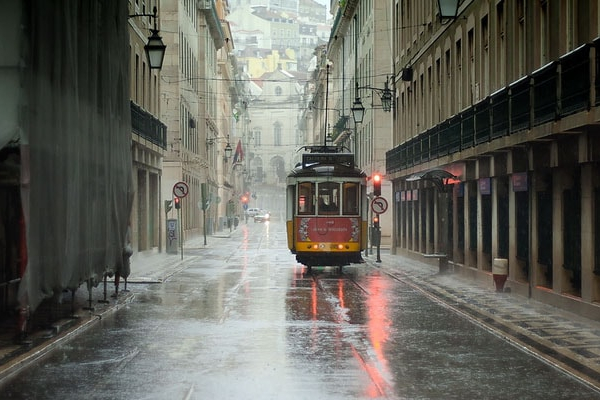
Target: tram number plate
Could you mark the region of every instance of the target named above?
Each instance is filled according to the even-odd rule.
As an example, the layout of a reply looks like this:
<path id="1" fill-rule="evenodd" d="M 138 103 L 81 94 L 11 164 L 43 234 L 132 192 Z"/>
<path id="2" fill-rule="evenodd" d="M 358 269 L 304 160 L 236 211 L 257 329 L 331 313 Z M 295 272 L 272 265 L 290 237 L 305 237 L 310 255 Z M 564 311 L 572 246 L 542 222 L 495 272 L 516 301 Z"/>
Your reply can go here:
<path id="1" fill-rule="evenodd" d="M 378 214 L 382 214 L 386 212 L 388 207 L 388 203 L 386 199 L 382 197 L 377 197 L 372 200 L 371 204 L 371 208 L 373 212 Z"/>

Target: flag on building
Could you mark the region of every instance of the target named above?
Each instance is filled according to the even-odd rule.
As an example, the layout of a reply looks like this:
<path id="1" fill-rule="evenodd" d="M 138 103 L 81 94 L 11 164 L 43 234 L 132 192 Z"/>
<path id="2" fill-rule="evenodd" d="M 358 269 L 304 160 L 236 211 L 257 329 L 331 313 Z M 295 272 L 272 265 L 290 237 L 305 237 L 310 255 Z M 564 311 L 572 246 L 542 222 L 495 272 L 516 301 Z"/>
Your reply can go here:
<path id="1" fill-rule="evenodd" d="M 237 145 L 233 159 L 233 164 L 235 164 L 243 161 L 243 151 L 242 147 L 241 140 L 239 140 Z"/>

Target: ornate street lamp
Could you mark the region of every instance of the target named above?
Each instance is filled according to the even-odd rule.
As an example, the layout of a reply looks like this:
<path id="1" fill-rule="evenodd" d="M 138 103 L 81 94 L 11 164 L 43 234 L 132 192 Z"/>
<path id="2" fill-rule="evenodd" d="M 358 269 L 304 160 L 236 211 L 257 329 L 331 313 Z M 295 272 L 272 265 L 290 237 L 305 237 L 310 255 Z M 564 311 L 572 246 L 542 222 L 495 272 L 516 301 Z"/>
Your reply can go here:
<path id="1" fill-rule="evenodd" d="M 206 141 L 207 145 L 212 145 L 219 139 L 227 139 L 227 142 L 224 150 L 225 156 L 228 159 L 232 156 L 233 150 L 231 145 L 229 141 L 229 136 L 225 137 L 219 137 L 207 138 Z"/>
<path id="2" fill-rule="evenodd" d="M 228 141 L 227 143 L 224 152 L 225 152 L 225 156 L 228 160 L 232 155 L 232 151 L 233 153 L 232 147 Z"/>
<path id="3" fill-rule="evenodd" d="M 147 55 L 148 60 L 150 69 L 161 69 L 163 62 L 166 49 L 166 45 L 162 42 L 162 38 L 158 34 L 159 31 L 155 29 L 151 29 L 152 35 L 148 38 L 148 42 L 144 48 Z"/>
<path id="4" fill-rule="evenodd" d="M 358 94 L 359 89 L 368 89 L 376 92 L 380 96 L 382 108 L 384 112 L 390 112 L 393 107 L 393 97 L 391 89 L 389 87 L 389 78 L 387 78 L 383 89 L 369 86 L 359 87 L 357 82 L 356 85 L 356 97 L 351 109 L 355 123 L 362 123 L 365 109 Z"/>
<path id="5" fill-rule="evenodd" d="M 161 69 L 163 62 L 166 49 L 166 46 L 163 42 L 161 36 L 158 35 L 159 31 L 157 28 L 157 8 L 156 5 L 153 9 L 153 14 L 139 14 L 129 15 L 129 18 L 138 17 L 144 17 L 144 16 L 153 18 L 154 24 L 154 28 L 150 30 L 151 34 L 148 38 L 148 42 L 144 47 L 147 57 L 150 69 Z"/>
<path id="6" fill-rule="evenodd" d="M 363 122 L 364 114 L 365 110 L 363 105 L 362 104 L 360 97 L 356 97 L 351 109 L 355 123 L 361 123 Z"/>
<path id="7" fill-rule="evenodd" d="M 385 112 L 390 112 L 392 107 L 392 104 L 393 100 L 391 91 L 389 88 L 388 84 L 388 80 L 386 79 L 385 85 L 383 90 L 382 90 L 380 94 L 382 103 L 382 107 Z"/>
<path id="8" fill-rule="evenodd" d="M 440 21 L 443 23 L 454 20 L 457 18 L 459 4 L 461 0 L 438 0 L 438 2 Z"/>

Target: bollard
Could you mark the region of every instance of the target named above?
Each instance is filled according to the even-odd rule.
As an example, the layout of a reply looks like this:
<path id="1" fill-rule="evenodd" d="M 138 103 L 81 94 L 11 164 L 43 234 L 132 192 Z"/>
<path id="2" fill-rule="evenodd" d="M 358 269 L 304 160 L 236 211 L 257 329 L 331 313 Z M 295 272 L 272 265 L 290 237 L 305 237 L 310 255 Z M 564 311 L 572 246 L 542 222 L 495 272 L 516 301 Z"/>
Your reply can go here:
<path id="1" fill-rule="evenodd" d="M 507 279 L 508 273 L 508 259 L 494 258 L 492 268 L 492 274 L 496 289 L 496 292 L 504 292 L 504 285 Z"/>

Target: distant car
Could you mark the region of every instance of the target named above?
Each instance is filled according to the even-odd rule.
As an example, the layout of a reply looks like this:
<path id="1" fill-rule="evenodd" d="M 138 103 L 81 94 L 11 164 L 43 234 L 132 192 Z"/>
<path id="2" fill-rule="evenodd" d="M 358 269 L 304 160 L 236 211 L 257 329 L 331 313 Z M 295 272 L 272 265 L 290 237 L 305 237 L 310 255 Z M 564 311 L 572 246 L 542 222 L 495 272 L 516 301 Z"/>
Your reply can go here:
<path id="1" fill-rule="evenodd" d="M 261 213 L 258 214 L 253 217 L 255 223 L 258 222 L 266 222 L 270 220 L 270 213 L 267 211 L 261 210 Z"/>
<path id="2" fill-rule="evenodd" d="M 250 217 L 253 217 L 257 215 L 263 213 L 261 212 L 263 211 L 258 208 L 250 208 L 246 210 L 246 214 Z"/>

